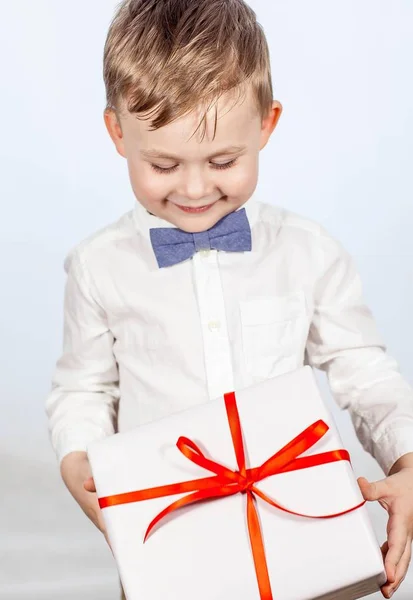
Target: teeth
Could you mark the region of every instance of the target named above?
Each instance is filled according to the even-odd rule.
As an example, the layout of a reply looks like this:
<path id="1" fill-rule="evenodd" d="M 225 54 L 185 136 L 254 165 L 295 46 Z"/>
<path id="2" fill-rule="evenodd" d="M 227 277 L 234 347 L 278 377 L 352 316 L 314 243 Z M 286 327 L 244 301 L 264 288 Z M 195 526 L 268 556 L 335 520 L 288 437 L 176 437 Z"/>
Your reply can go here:
<path id="1" fill-rule="evenodd" d="M 195 212 L 203 210 L 210 207 L 212 205 L 203 205 L 205 206 L 197 207 L 180 207 L 184 210 L 192 212 L 193 211 Z"/>

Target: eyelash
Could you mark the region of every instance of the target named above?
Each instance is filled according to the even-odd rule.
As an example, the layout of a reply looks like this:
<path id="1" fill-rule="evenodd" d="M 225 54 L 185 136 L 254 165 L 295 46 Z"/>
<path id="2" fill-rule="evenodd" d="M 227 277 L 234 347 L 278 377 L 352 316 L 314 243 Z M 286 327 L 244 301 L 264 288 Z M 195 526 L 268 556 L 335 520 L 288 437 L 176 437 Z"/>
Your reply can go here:
<path id="1" fill-rule="evenodd" d="M 170 173 L 176 170 L 178 166 L 178 165 L 172 166 L 174 167 L 164 168 L 157 166 L 159 165 L 151 164 L 152 169 L 158 173 L 165 174 Z M 214 167 L 215 169 L 220 170 L 226 169 L 231 167 L 235 165 L 237 158 L 225 163 L 219 164 L 215 163 L 211 163 Z"/>

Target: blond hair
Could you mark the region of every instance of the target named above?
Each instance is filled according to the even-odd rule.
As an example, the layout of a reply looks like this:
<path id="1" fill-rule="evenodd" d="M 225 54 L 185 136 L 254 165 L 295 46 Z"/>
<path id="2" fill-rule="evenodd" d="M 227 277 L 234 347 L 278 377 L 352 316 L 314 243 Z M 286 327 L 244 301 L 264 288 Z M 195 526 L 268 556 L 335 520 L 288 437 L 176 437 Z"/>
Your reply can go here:
<path id="1" fill-rule="evenodd" d="M 194 111 L 200 105 L 206 110 L 197 130 L 202 123 L 206 124 L 206 112 L 226 92 L 236 93 L 239 97 L 251 84 L 254 100 L 259 114 L 263 120 L 270 110 L 273 96 L 268 45 L 261 25 L 257 22 L 255 12 L 242 0 L 124 0 L 118 7 L 109 29 L 104 50 L 104 79 L 106 90 L 106 110 L 114 110 L 118 116 L 122 114 L 123 106 L 131 113 L 143 118 L 154 117 L 150 124 L 152 131 Z"/>

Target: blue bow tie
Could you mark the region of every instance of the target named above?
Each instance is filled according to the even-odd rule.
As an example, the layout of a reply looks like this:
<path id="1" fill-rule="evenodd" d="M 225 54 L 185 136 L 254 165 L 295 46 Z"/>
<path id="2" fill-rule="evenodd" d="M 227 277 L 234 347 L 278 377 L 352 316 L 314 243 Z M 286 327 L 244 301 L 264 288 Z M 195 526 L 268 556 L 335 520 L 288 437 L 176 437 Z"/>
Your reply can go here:
<path id="1" fill-rule="evenodd" d="M 229 251 L 251 251 L 251 231 L 245 209 L 241 209 L 226 216 L 208 230 L 200 233 L 189 233 L 176 228 L 150 228 L 150 237 L 155 255 L 160 268 L 173 265 L 191 258 L 197 250 L 210 249 Z"/>

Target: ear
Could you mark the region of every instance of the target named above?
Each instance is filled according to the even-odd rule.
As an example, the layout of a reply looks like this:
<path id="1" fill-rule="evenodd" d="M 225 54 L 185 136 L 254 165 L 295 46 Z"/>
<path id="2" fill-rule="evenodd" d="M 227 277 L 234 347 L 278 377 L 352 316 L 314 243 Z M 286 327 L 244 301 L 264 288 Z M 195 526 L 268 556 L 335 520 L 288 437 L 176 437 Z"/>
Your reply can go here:
<path id="1" fill-rule="evenodd" d="M 282 112 L 283 108 L 280 102 L 276 101 L 273 101 L 272 106 L 266 118 L 262 121 L 260 150 L 264 148 L 267 143 L 277 124 Z"/>
<path id="2" fill-rule="evenodd" d="M 115 145 L 117 151 L 122 157 L 126 158 L 123 134 L 120 122 L 114 110 L 112 109 L 108 109 L 104 111 L 104 119 L 106 127 L 111 138 Z"/>

